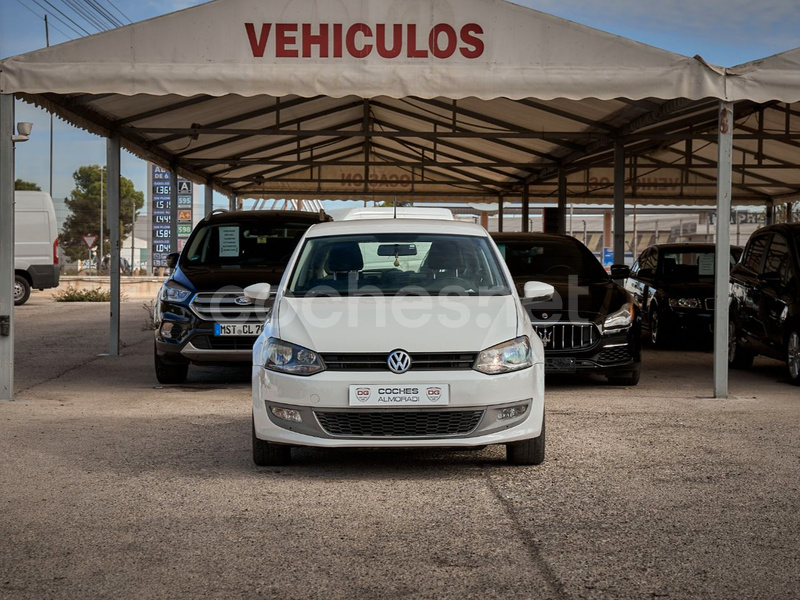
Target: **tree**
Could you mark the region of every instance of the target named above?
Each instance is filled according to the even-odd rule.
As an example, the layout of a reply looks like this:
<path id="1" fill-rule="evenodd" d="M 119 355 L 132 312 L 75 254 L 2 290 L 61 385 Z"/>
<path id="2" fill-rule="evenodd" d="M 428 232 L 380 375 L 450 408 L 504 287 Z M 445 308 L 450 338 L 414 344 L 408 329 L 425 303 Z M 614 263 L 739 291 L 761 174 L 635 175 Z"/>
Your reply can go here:
<path id="1" fill-rule="evenodd" d="M 65 253 L 73 260 L 86 258 L 88 253 L 83 238 L 86 234 L 100 236 L 100 215 L 101 181 L 102 181 L 103 215 L 103 247 L 101 256 L 105 256 L 110 250 L 109 237 L 110 233 L 107 224 L 107 176 L 106 169 L 96 165 L 81 166 L 73 175 L 76 187 L 64 201 L 71 214 L 66 219 L 60 238 Z M 124 177 L 120 177 L 120 231 L 121 239 L 126 237 L 131 231 L 134 214 L 144 206 L 144 194 L 140 191 L 136 191 L 132 181 Z"/>
<path id="2" fill-rule="evenodd" d="M 20 191 L 42 191 L 38 184 L 22 180 L 23 179 L 16 179 L 14 189 Z"/>

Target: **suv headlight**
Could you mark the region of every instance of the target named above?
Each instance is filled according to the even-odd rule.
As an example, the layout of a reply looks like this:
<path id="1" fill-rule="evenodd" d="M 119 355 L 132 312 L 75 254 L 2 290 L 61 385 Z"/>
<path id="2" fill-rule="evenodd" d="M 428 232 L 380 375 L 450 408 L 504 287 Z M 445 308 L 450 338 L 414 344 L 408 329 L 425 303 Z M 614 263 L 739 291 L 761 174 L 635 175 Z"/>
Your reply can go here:
<path id="1" fill-rule="evenodd" d="M 700 299 L 696 298 L 677 298 L 679 299 L 669 298 L 669 305 L 674 308 L 686 308 L 695 309 L 702 308 L 702 303 Z"/>
<path id="2" fill-rule="evenodd" d="M 172 281 L 168 281 L 162 289 L 162 300 L 175 303 L 183 303 L 192 295 L 192 291 Z"/>
<path id="3" fill-rule="evenodd" d="M 629 302 L 623 305 L 620 309 L 609 315 L 606 318 L 603 326 L 604 330 L 609 330 L 625 328 L 629 326 L 633 321 L 634 313 L 633 304 Z"/>
<path id="4" fill-rule="evenodd" d="M 532 356 L 530 342 L 528 336 L 522 336 L 491 347 L 480 352 L 472 368 L 486 374 L 500 374 L 519 370 L 530 367 L 532 363 Z"/>
<path id="5" fill-rule="evenodd" d="M 324 366 L 318 354 L 310 349 L 274 338 L 270 338 L 267 342 L 265 353 L 266 357 L 264 368 L 278 372 L 296 375 L 311 375 L 324 370 Z"/>

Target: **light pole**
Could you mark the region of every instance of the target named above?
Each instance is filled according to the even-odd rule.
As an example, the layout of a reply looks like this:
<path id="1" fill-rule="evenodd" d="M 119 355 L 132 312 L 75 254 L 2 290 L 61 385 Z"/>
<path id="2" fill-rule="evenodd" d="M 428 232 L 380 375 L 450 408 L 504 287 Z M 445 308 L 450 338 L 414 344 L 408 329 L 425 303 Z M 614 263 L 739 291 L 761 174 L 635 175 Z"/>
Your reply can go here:
<path id="1" fill-rule="evenodd" d="M 132 199 L 132 222 L 130 238 L 131 240 L 131 252 L 130 271 L 130 275 L 133 275 L 134 268 L 135 246 L 135 225 L 136 213 L 135 200 Z"/>
<path id="2" fill-rule="evenodd" d="M 103 256 L 103 243 L 104 245 L 103 236 L 104 231 L 103 222 L 103 172 L 103 166 L 100 169 L 100 219 L 99 246 L 97 254 L 96 273 L 99 276 L 101 268 L 101 263 Z"/>

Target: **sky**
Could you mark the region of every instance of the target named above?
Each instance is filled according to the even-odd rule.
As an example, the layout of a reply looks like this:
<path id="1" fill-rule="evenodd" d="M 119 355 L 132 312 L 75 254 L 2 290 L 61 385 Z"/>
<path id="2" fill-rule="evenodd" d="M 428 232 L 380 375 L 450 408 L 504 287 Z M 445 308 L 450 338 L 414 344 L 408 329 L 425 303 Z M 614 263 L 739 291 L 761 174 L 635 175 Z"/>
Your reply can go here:
<path id="1" fill-rule="evenodd" d="M 516 0 L 517 4 L 545 12 L 634 40 L 687 56 L 701 55 L 707 62 L 728 67 L 759 59 L 800 46 L 800 4 L 795 0 L 605 0 Z M 203 3 L 203 0 L 0 0 L 0 58 L 36 50 L 46 45 L 44 13 L 49 12 L 50 41 L 53 45 L 99 31 L 73 12 L 68 6 L 95 4 L 105 9 L 110 16 L 125 24 L 150 18 Z M 105 141 L 55 119 L 54 127 L 53 196 L 59 199 L 68 196 L 73 187 L 72 175 L 80 165 L 105 164 Z M 33 134 L 27 143 L 17 145 L 16 173 L 18 178 L 38 183 L 45 192 L 50 190 L 49 147 L 50 116 L 42 111 L 18 101 L 15 120 L 34 122 Z M 146 167 L 144 162 L 123 151 L 122 171 L 140 191 L 146 189 Z"/>

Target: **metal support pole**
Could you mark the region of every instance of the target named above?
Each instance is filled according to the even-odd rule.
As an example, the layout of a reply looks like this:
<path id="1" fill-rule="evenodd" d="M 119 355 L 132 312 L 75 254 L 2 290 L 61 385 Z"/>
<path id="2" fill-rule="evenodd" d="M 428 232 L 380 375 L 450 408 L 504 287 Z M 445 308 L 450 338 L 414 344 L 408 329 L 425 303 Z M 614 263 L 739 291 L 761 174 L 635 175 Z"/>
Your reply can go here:
<path id="1" fill-rule="evenodd" d="M 718 146 L 717 230 L 716 243 L 714 321 L 714 398 L 724 398 L 728 397 L 728 346 L 729 312 L 730 216 L 731 204 L 733 129 L 733 103 L 721 101 L 719 105 Z"/>
<path id="2" fill-rule="evenodd" d="M 787 202 L 786 207 L 786 215 L 785 222 L 788 223 L 792 223 L 793 221 L 793 203 L 791 202 Z"/>
<path id="3" fill-rule="evenodd" d="M 0 95 L 0 401 L 13 401 L 14 383 L 14 310 L 13 300 L 14 278 L 14 185 L 15 177 L 14 154 L 14 143 L 12 139 L 14 132 L 14 95 Z"/>
<path id="4" fill-rule="evenodd" d="M 767 206 L 766 204 L 765 225 L 770 225 L 774 224 L 774 206 L 771 201 Z"/>
<path id="5" fill-rule="evenodd" d="M 624 264 L 625 260 L 625 179 L 624 161 L 625 157 L 623 144 L 620 142 L 616 142 L 614 152 L 614 264 Z"/>
<path id="6" fill-rule="evenodd" d="M 566 234 L 566 216 L 567 194 L 567 181 L 565 172 L 563 168 L 558 168 L 558 198 L 557 221 L 557 233 L 562 234 Z"/>
<path id="7" fill-rule="evenodd" d="M 523 186 L 522 207 L 522 221 L 521 226 L 522 224 L 521 232 L 527 232 L 530 230 L 529 217 L 530 213 L 529 192 L 529 186 L 527 183 Z"/>
<path id="8" fill-rule="evenodd" d="M 118 133 L 112 133 L 107 140 L 107 199 L 108 203 L 107 218 L 107 223 L 110 235 L 110 259 L 109 263 L 110 279 L 110 339 L 109 356 L 118 356 L 120 348 L 120 209 L 120 139 Z"/>
<path id="9" fill-rule="evenodd" d="M 204 193 L 204 216 L 208 215 L 212 212 L 213 208 L 213 188 L 209 179 L 205 184 Z"/>
<path id="10" fill-rule="evenodd" d="M 174 253 L 179 251 L 178 246 L 178 180 L 176 172 L 173 169 L 170 173 L 170 253 Z"/>
<path id="11" fill-rule="evenodd" d="M 503 232 L 504 203 L 504 199 L 501 195 L 498 200 L 498 215 L 497 232 Z"/>

